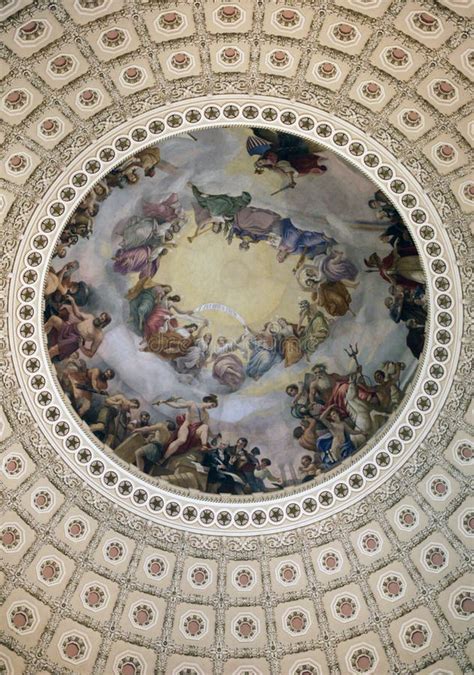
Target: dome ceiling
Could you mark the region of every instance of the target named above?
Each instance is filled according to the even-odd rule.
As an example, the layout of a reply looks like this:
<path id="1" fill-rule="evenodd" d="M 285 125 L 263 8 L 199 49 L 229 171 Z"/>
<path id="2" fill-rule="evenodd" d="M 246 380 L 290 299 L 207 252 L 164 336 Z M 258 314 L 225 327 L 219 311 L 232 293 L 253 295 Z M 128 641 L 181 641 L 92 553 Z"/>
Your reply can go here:
<path id="1" fill-rule="evenodd" d="M 290 486 L 308 484 L 360 452 L 394 417 L 414 378 L 424 345 L 428 303 L 422 262 L 412 238 L 395 207 L 375 185 L 321 146 L 290 134 L 268 129 L 216 129 L 177 136 L 144 150 L 96 184 L 59 236 L 45 288 L 45 324 L 49 352 L 59 381 L 77 413 L 93 434 L 122 460 L 170 485 L 216 495 L 274 494 Z M 152 165 L 138 179 L 137 158 Z M 403 182 L 395 178 L 390 185 L 395 192 L 403 190 Z M 361 143 L 352 143 L 351 153 L 360 153 Z"/>
<path id="2" fill-rule="evenodd" d="M 473 452 L 470 379 L 470 220 L 474 195 L 470 158 L 473 135 L 470 88 L 473 73 L 468 2 L 333 2 L 141 2 L 85 0 L 57 3 L 12 0 L 2 3 L 1 92 L 3 159 L 0 169 L 2 283 L 0 444 L 3 487 L 0 541 L 3 561 L 0 663 L 6 673 L 228 674 L 467 673 L 471 646 L 466 629 L 474 608 L 468 562 L 474 517 L 467 495 Z M 112 317 L 83 338 L 68 320 L 72 308 Z M 166 442 L 135 430 L 155 422 L 163 426 L 188 410 Z M 106 407 L 120 411 L 108 433 Z M 328 397 L 320 383 L 328 374 L 335 379 Z M 205 409 L 182 406 L 184 398 L 206 404 Z M 251 454 L 233 446 L 246 436 Z M 312 423 L 321 426 L 310 443 L 307 430 Z M 375 373 L 386 361 L 385 386 Z M 203 470 L 202 452 L 217 459 Z M 152 419 L 138 417 L 132 398 Z M 120 392 L 128 402 L 110 402 Z"/>

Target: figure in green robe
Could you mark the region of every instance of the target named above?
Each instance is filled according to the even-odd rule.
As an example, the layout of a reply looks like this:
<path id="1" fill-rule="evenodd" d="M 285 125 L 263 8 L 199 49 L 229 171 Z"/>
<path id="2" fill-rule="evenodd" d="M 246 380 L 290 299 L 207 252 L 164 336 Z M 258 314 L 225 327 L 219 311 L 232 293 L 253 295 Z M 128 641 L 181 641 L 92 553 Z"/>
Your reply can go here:
<path id="1" fill-rule="evenodd" d="M 144 333 L 145 322 L 157 303 L 158 303 L 171 291 L 171 287 L 167 285 L 161 285 L 155 281 L 150 277 L 146 277 L 140 279 L 127 293 L 125 297 L 129 302 L 129 322 L 132 326 L 135 332 L 142 336 Z"/>
<path id="2" fill-rule="evenodd" d="M 309 358 L 315 352 L 317 348 L 329 335 L 329 325 L 323 313 L 318 308 L 316 303 L 311 304 L 305 300 L 300 303 L 300 319 L 297 330 L 300 337 L 300 347 L 302 352 Z"/>
<path id="3" fill-rule="evenodd" d="M 252 196 L 247 192 L 243 192 L 239 197 L 233 197 L 226 194 L 210 195 L 199 190 L 195 185 L 191 185 L 193 194 L 200 207 L 208 210 L 211 218 L 220 218 L 232 221 L 238 211 L 247 206 L 251 202 Z"/>

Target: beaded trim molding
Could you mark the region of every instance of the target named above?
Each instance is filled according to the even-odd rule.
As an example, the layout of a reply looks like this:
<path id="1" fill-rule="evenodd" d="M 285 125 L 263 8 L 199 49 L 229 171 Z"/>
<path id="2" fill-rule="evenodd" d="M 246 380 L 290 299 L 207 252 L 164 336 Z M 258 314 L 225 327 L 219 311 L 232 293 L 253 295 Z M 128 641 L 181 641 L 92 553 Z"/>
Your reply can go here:
<path id="1" fill-rule="evenodd" d="M 462 329 L 461 285 L 454 252 L 436 209 L 410 171 L 379 143 L 344 120 L 307 105 L 261 96 L 249 100 L 246 96 L 214 96 L 162 107 L 119 126 L 99 139 L 73 160 L 44 196 L 32 215 L 17 258 L 11 286 L 9 328 L 15 366 L 32 413 L 51 445 L 69 467 L 94 489 L 122 507 L 157 523 L 183 530 L 236 536 L 277 532 L 307 525 L 332 515 L 352 505 L 390 478 L 416 450 L 436 420 L 449 392 L 460 353 Z M 43 324 L 43 287 L 53 252 L 61 231 L 79 203 L 95 183 L 115 167 L 144 148 L 171 136 L 194 129 L 252 125 L 288 131 L 322 144 L 359 169 L 390 197 L 414 236 L 426 277 L 430 309 L 425 348 L 410 392 L 392 420 L 359 455 L 310 486 L 289 488 L 277 496 L 221 497 L 172 487 L 150 479 L 127 465 L 102 446 L 75 414 L 59 386 L 47 353 Z"/>

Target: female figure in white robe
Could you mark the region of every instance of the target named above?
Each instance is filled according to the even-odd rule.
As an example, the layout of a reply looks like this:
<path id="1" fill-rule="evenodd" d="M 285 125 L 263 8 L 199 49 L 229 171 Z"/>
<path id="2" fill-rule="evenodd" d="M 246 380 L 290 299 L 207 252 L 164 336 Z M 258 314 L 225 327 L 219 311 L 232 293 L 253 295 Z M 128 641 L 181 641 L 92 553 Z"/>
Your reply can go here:
<path id="1" fill-rule="evenodd" d="M 203 336 L 196 340 L 194 344 L 184 355 L 179 357 L 174 360 L 174 364 L 178 372 L 184 374 L 198 374 L 201 369 L 206 365 L 210 354 L 210 347 L 212 339 L 212 335 L 206 332 Z"/>
<path id="2" fill-rule="evenodd" d="M 245 350 L 240 347 L 239 343 L 242 338 L 242 336 L 236 341 L 229 341 L 224 335 L 217 338 L 217 344 L 212 355 L 213 362 L 213 368 L 212 373 L 213 377 L 221 383 L 229 387 L 232 391 L 236 391 L 243 383 L 245 379 L 245 370 L 241 359 L 233 352 L 240 351 L 245 354 Z"/>

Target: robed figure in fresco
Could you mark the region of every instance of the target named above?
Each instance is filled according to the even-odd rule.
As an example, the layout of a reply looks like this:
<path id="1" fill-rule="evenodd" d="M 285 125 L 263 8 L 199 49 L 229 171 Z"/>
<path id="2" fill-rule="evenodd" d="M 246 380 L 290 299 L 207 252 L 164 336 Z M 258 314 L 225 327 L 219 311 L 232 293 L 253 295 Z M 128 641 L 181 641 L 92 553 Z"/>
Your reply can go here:
<path id="1" fill-rule="evenodd" d="M 337 244 L 336 240 L 321 232 L 302 230 L 295 227 L 290 218 L 286 218 L 281 221 L 282 228 L 281 233 L 281 239 L 278 246 L 277 257 L 278 262 L 284 262 L 288 256 L 296 254 L 300 256 L 297 266 L 298 269 L 304 262 L 306 258 L 311 260 L 320 255 L 327 253 L 330 248 Z"/>
<path id="2" fill-rule="evenodd" d="M 247 191 L 242 192 L 240 196 L 234 197 L 225 193 L 219 194 L 209 194 L 199 189 L 196 185 L 189 183 L 195 200 L 193 206 L 196 224 L 196 232 L 187 239 L 191 242 L 197 237 L 211 229 L 217 234 L 224 228 L 225 237 L 229 235 L 237 213 L 242 209 L 248 206 L 252 199 L 251 195 Z"/>
<path id="3" fill-rule="evenodd" d="M 163 298 L 165 294 L 171 292 L 171 286 L 167 285 L 161 285 L 149 277 L 142 277 L 127 293 L 125 296 L 129 303 L 129 322 L 133 327 L 134 331 L 143 336 L 145 322 L 156 304 Z"/>
<path id="4" fill-rule="evenodd" d="M 236 213 L 233 225 L 231 229 L 231 234 L 239 238 L 240 242 L 239 249 L 244 250 L 249 249 L 250 245 L 263 241 L 268 241 L 272 236 L 278 236 L 281 231 L 281 216 L 277 213 L 271 210 L 249 206 L 241 209 Z"/>
<path id="5" fill-rule="evenodd" d="M 246 351 L 240 346 L 243 336 L 236 340 L 230 340 L 224 336 L 219 336 L 211 358 L 213 362 L 212 370 L 212 374 L 215 379 L 222 384 L 226 385 L 231 391 L 236 391 L 243 383 L 245 379 L 245 369 L 242 360 L 236 352 L 241 352 L 246 355 Z"/>
<path id="6" fill-rule="evenodd" d="M 196 232 L 187 240 L 191 242 L 200 235 L 212 230 L 215 234 L 219 234 L 223 228 L 226 241 L 230 244 L 235 236 L 240 240 L 239 246 L 240 250 L 248 250 L 251 244 L 256 244 L 263 241 L 269 241 L 273 238 L 277 239 L 281 232 L 281 215 L 273 210 L 250 206 L 245 206 L 239 209 L 231 219 L 223 220 L 221 216 L 213 216 L 207 208 L 202 207 L 195 201 L 193 207 L 196 226 Z"/>
<path id="7" fill-rule="evenodd" d="M 280 350 L 279 327 L 275 322 L 270 322 L 266 324 L 261 332 L 251 332 L 248 343 L 250 354 L 246 369 L 247 376 L 255 380 L 259 379 L 277 363 L 281 361 L 283 357 Z"/>
<path id="8" fill-rule="evenodd" d="M 124 275 L 135 272 L 139 273 L 140 277 L 153 277 L 159 269 L 160 257 L 168 253 L 169 249 L 174 247 L 173 234 L 179 230 L 185 221 L 185 216 L 177 194 L 173 192 L 169 197 L 157 203 L 146 202 L 143 206 L 144 216 L 134 216 L 116 226 L 114 234 L 122 236 L 120 245 L 113 258 L 115 272 Z"/>
<path id="9" fill-rule="evenodd" d="M 310 303 L 306 300 L 300 301 L 300 318 L 298 326 L 300 347 L 304 354 L 309 357 L 316 351 L 318 346 L 329 336 L 329 325 L 324 315 L 320 310 L 317 302 Z"/>
<path id="10" fill-rule="evenodd" d="M 239 197 L 233 197 L 227 194 L 208 194 L 202 191 L 194 185 L 191 185 L 194 198 L 200 207 L 208 210 L 212 218 L 221 218 L 224 220 L 232 221 L 239 210 L 247 206 L 251 202 L 252 198 L 248 192 L 243 192 Z"/>
<path id="11" fill-rule="evenodd" d="M 382 258 L 376 253 L 373 253 L 365 262 L 370 271 L 374 270 L 378 270 L 382 278 L 389 283 L 395 283 L 407 289 L 412 289 L 424 284 L 424 275 L 420 260 L 415 248 L 410 252 L 406 250 L 402 253 L 395 249 L 388 255 Z"/>
<path id="12" fill-rule="evenodd" d="M 327 254 L 322 260 L 320 266 L 320 272 L 323 279 L 332 282 L 344 281 L 348 286 L 347 282 L 354 282 L 358 274 L 358 269 L 354 263 L 346 257 L 343 251 L 341 251 L 334 249 L 330 249 Z"/>
<path id="13" fill-rule="evenodd" d="M 319 154 L 321 146 L 298 136 L 268 129 L 252 128 L 253 134 L 247 140 L 247 151 L 249 155 L 258 157 L 255 163 L 255 173 L 260 174 L 266 169 L 278 172 L 288 180 L 288 187 L 294 187 L 296 183 L 295 176 L 318 175 L 327 172 L 327 166 L 320 163 L 324 158 Z"/>

